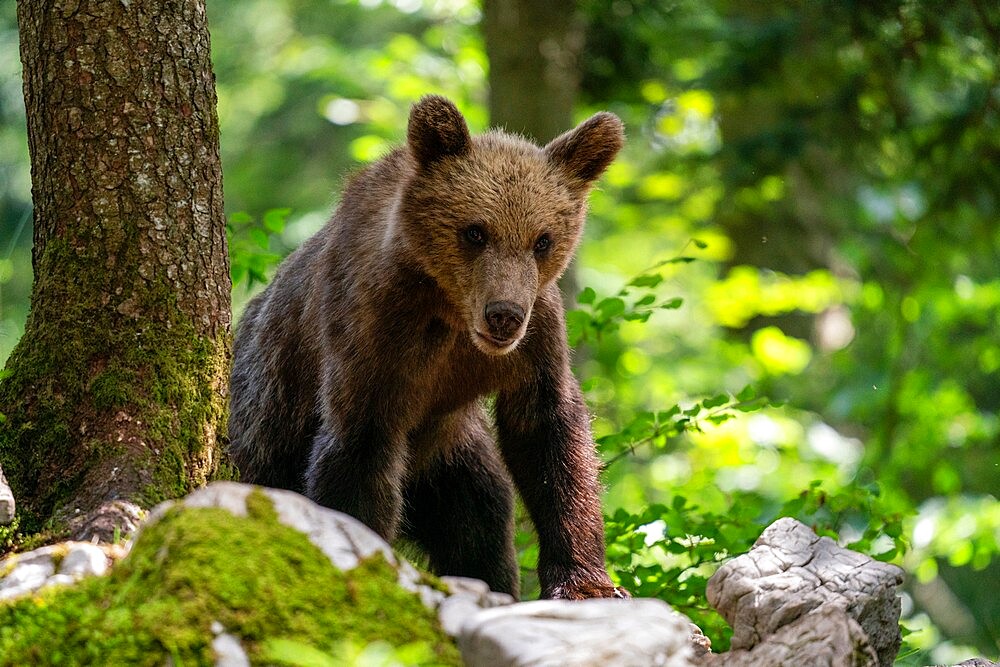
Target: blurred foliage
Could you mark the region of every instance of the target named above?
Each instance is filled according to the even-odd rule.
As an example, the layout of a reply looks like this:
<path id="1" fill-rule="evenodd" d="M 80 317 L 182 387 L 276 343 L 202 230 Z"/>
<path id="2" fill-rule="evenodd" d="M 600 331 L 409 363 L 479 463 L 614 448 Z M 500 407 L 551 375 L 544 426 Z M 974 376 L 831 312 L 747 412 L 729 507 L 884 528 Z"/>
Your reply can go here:
<path id="1" fill-rule="evenodd" d="M 291 667 L 407 667 L 417 665 L 436 665 L 440 664 L 430 646 L 425 642 L 417 642 L 397 647 L 381 641 L 372 643 L 362 647 L 349 642 L 343 642 L 336 652 L 328 653 L 302 642 L 289 639 L 272 639 L 265 643 L 262 657 L 269 664 Z"/>
<path id="2" fill-rule="evenodd" d="M 1000 7 L 982 0 L 861 2 L 578 0 L 577 9 L 586 28 L 578 117 L 609 108 L 627 122 L 629 143 L 592 196 L 589 228 L 579 254 L 581 292 L 566 319 L 606 470 L 609 561 L 614 576 L 636 594 L 660 596 L 701 623 L 719 650 L 728 644 L 727 630 L 704 600 L 704 584 L 722 559 L 747 550 L 770 520 L 790 514 L 846 545 L 905 566 L 904 624 L 909 630 L 899 664 L 948 663 L 1000 650 L 1000 599 L 989 591 L 1000 578 L 1000 417 Z M 324 222 L 345 174 L 403 140 L 409 103 L 434 91 L 455 98 L 475 132 L 486 127 L 487 62 L 478 28 L 481 8 L 467 0 L 210 0 L 237 312 L 283 257 Z M 13 2 L 0 7 L 0 353 L 7 354 L 23 327 L 30 284 L 30 205 Z M 527 594 L 531 594 L 537 546 L 526 528 L 517 535 Z"/>

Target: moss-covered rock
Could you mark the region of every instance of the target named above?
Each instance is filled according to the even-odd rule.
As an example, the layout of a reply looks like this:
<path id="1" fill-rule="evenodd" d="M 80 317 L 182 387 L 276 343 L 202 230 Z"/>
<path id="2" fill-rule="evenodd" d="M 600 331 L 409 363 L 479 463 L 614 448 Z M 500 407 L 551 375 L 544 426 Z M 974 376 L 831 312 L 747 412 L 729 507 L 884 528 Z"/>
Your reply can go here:
<path id="1" fill-rule="evenodd" d="M 347 571 L 336 569 L 327 555 L 303 533 L 281 523 L 271 498 L 258 490 L 245 497 L 245 515 L 218 507 L 172 506 L 144 527 L 129 555 L 117 564 L 109 576 L 89 579 L 72 588 L 48 591 L 0 607 L 0 665 L 49 664 L 109 664 L 162 665 L 170 658 L 175 665 L 213 664 L 216 657 L 211 643 L 221 629 L 238 640 L 253 664 L 274 660 L 268 649 L 281 639 L 334 654 L 345 641 L 361 646 L 380 639 L 396 646 L 418 642 L 427 646 L 433 664 L 461 664 L 456 647 L 441 629 L 434 612 L 423 605 L 417 595 L 398 586 L 399 572 L 381 552 L 375 552 Z"/>

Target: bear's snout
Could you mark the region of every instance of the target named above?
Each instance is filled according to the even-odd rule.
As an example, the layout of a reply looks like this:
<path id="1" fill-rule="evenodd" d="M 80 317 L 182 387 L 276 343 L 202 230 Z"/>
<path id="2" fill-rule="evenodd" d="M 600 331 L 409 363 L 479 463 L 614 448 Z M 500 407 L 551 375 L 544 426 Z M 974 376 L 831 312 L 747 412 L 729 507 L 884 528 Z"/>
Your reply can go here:
<path id="1" fill-rule="evenodd" d="M 515 336 L 525 319 L 525 312 L 523 308 L 514 302 L 506 301 L 495 301 L 487 304 L 484 315 L 491 336 L 499 342 L 507 342 Z"/>

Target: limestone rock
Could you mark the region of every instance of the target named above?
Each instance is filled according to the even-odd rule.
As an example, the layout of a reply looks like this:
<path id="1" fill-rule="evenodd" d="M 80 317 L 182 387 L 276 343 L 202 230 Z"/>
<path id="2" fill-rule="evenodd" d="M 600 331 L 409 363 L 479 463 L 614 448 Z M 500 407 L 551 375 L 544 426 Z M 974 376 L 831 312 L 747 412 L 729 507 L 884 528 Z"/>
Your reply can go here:
<path id="1" fill-rule="evenodd" d="M 62 559 L 59 568 L 59 573 L 77 578 L 85 576 L 99 576 L 105 574 L 109 567 L 109 559 L 102 547 L 89 543 L 82 543 L 78 542 L 65 544 L 66 554 Z"/>
<path id="2" fill-rule="evenodd" d="M 320 506 L 302 495 L 291 491 L 259 487 L 233 482 L 219 481 L 197 490 L 180 500 L 163 502 L 151 511 L 147 525 L 154 523 L 175 505 L 193 508 L 213 507 L 223 509 L 237 516 L 247 516 L 246 498 L 256 490 L 263 492 L 271 501 L 281 523 L 302 533 L 329 558 L 333 566 L 342 571 L 350 571 L 360 562 L 379 552 L 398 572 L 400 585 L 405 589 L 419 594 L 427 606 L 436 607 L 444 597 L 443 593 L 421 584 L 421 575 L 410 563 L 397 557 L 390 545 L 363 523 L 348 515 Z"/>
<path id="3" fill-rule="evenodd" d="M 4 575 L 0 582 L 0 600 L 8 600 L 28 594 L 42 587 L 48 579 L 56 573 L 55 562 L 53 558 L 54 547 L 44 547 L 34 551 L 13 556 L 0 562 L 0 575 Z"/>
<path id="4" fill-rule="evenodd" d="M 714 655 L 703 664 L 712 667 L 759 667 L 767 665 L 823 665 L 829 667 L 869 667 L 878 664 L 878 658 L 861 626 L 849 616 L 831 607 L 821 607 L 814 612 L 801 617 L 765 638 L 751 649 L 734 649 L 722 654 Z"/>
<path id="5" fill-rule="evenodd" d="M 450 594 L 442 600 L 438 606 L 438 616 L 444 630 L 450 635 L 456 637 L 460 635 L 466 623 L 474 617 L 481 610 L 515 603 L 514 598 L 508 594 L 491 591 L 486 583 L 480 580 L 462 577 L 444 576 L 441 581 L 449 588 Z"/>
<path id="6" fill-rule="evenodd" d="M 813 644 L 823 655 L 837 647 L 839 658 L 829 664 L 871 664 L 851 662 L 854 656 L 874 651 L 879 665 L 892 665 L 900 644 L 898 624 L 901 605 L 894 589 L 902 582 L 902 570 L 841 547 L 829 538 L 816 536 L 808 527 L 790 518 L 782 518 L 766 529 L 751 551 L 723 565 L 710 580 L 707 589 L 708 599 L 733 628 L 732 647 L 735 657 L 741 651 L 753 652 L 759 644 L 774 644 L 807 636 L 825 639 L 827 643 Z M 800 654 L 800 664 L 827 664 L 821 657 L 814 661 Z M 856 625 L 834 619 L 837 614 L 847 615 Z M 846 644 L 848 640 L 856 642 L 849 651 Z"/>
<path id="7" fill-rule="evenodd" d="M 205 487 L 197 490 L 179 501 L 166 501 L 152 510 L 148 523 L 153 523 L 174 505 L 195 508 L 213 507 L 223 509 L 237 516 L 247 516 L 246 499 L 255 489 L 259 489 L 272 501 L 280 522 L 305 534 L 330 560 L 333 565 L 343 571 L 353 569 L 359 562 L 379 552 L 394 566 L 399 565 L 399 561 L 388 544 L 379 538 L 371 529 L 352 517 L 323 507 L 292 491 L 258 487 L 234 482 L 215 482 Z"/>
<path id="8" fill-rule="evenodd" d="M 463 659 L 469 667 L 564 667 L 645 666 L 690 667 L 696 664 L 690 639 L 692 628 L 690 621 L 658 599 L 615 600 L 611 599 L 592 599 L 581 601 L 552 600 L 528 602 L 480 611 L 465 622 L 458 640 Z"/>
<path id="9" fill-rule="evenodd" d="M 1 469 L 0 470 L 0 525 L 7 525 L 13 521 L 15 514 L 15 502 L 13 494 Z"/>
<path id="10" fill-rule="evenodd" d="M 0 600 L 12 599 L 30 594 L 44 587 L 71 584 L 84 577 L 104 575 L 109 568 L 109 558 L 101 547 L 88 543 L 69 542 L 44 547 L 28 552 L 14 555 L 0 562 Z"/>
<path id="11" fill-rule="evenodd" d="M 446 595 L 446 588 L 395 556 L 390 547 L 359 521 L 316 505 L 298 494 L 232 483 L 217 483 L 154 510 L 135 536 L 129 552 L 115 567 L 115 575 L 80 592 L 84 595 L 51 595 L 43 608 L 23 599 L 0 605 L 0 663 L 33 664 L 33 657 L 56 641 L 66 659 L 98 664 L 136 664 L 140 662 L 202 662 L 210 654 L 217 665 L 247 665 L 251 655 L 268 664 L 280 662 L 295 645 L 320 649 L 346 639 L 363 646 L 378 640 L 400 647 L 408 642 L 425 643 L 436 664 L 459 664 L 460 658 L 453 640 L 441 630 L 436 610 Z M 107 568 L 96 556 L 93 545 L 70 545 L 45 548 L 0 562 L 0 586 L 8 598 Z M 76 633 L 63 619 L 81 615 L 80 609 L 92 611 L 93 632 Z M 66 616 L 46 612 L 48 606 L 66 604 Z"/>
<path id="12" fill-rule="evenodd" d="M 215 658 L 215 667 L 250 667 L 250 661 L 238 638 L 225 632 L 222 624 L 217 621 L 213 621 L 210 627 L 212 632 L 215 636 L 211 643 Z"/>

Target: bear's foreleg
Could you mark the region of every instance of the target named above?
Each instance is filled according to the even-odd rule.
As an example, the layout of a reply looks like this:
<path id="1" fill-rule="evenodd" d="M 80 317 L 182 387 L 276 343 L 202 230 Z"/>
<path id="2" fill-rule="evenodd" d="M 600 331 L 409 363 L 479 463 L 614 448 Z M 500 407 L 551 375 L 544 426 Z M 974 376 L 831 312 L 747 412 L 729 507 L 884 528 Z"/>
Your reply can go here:
<path id="1" fill-rule="evenodd" d="M 483 579 L 494 590 L 518 596 L 519 572 L 514 549 L 513 522 L 513 489 L 486 425 L 480 408 L 476 406 L 466 414 L 424 434 L 414 445 L 414 450 L 440 444 L 443 450 L 412 478 L 405 491 L 406 511 L 403 531 L 428 554 L 432 570 L 441 575 L 455 575 Z M 431 442 L 439 437 L 445 442 Z"/>
<path id="2" fill-rule="evenodd" d="M 396 537 L 402 511 L 402 485 L 405 472 L 406 444 L 402 437 L 394 435 L 370 419 L 359 416 L 360 421 L 340 436 L 334 435 L 329 428 L 321 428 L 315 437 L 306 474 L 306 496 L 327 507 L 350 514 L 364 523 L 389 542 Z"/>
<path id="3" fill-rule="evenodd" d="M 534 381 L 515 391 L 501 392 L 496 405 L 498 433 L 504 459 L 537 530 L 540 548 L 538 572 L 544 598 L 580 599 L 594 597 L 627 597 L 627 593 L 613 585 L 605 570 L 605 546 L 598 477 L 599 468 L 589 427 L 589 416 L 576 381 L 566 365 L 539 369 Z"/>

